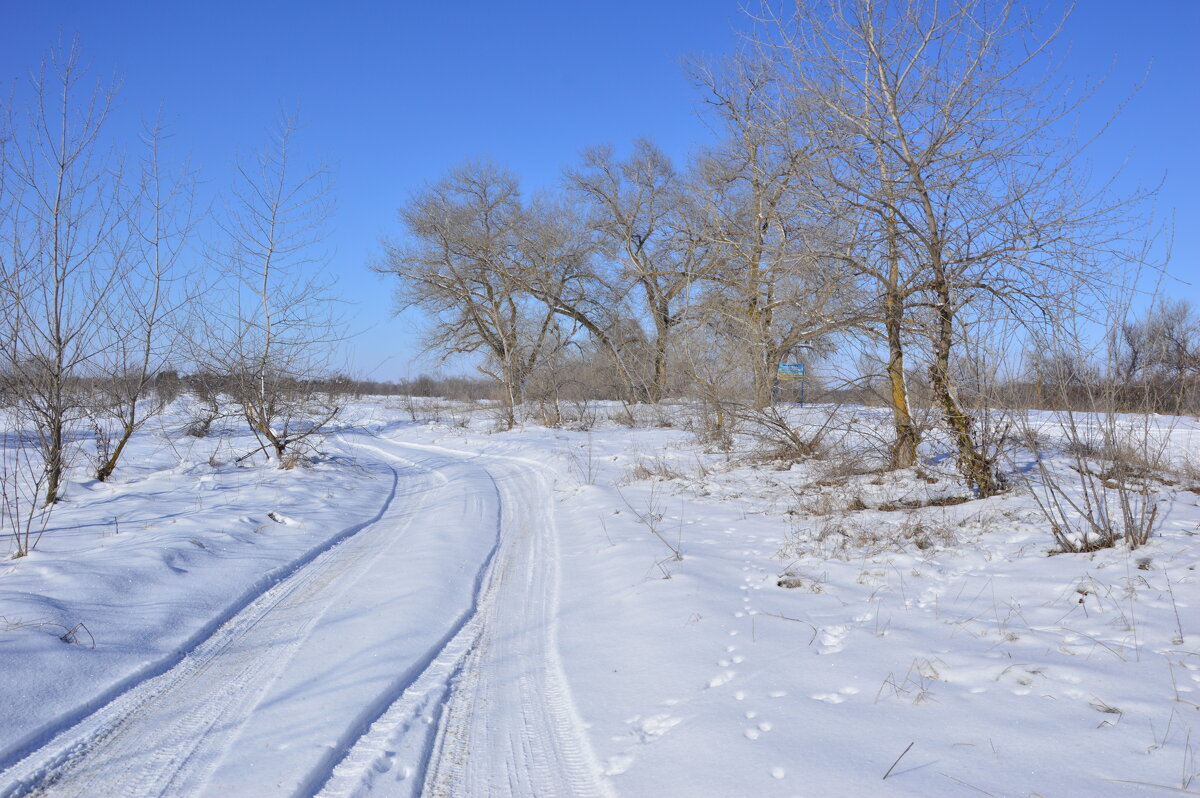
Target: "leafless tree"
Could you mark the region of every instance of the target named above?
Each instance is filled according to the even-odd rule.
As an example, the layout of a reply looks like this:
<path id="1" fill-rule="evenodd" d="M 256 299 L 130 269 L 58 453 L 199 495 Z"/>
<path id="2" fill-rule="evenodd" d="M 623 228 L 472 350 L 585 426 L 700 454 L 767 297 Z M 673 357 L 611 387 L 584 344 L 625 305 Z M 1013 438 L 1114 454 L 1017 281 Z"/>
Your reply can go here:
<path id="1" fill-rule="evenodd" d="M 799 108 L 819 110 L 811 122 L 827 131 L 830 147 L 822 151 L 821 183 L 864 212 L 872 247 L 852 257 L 880 286 L 897 398 L 903 373 L 900 340 L 905 324 L 920 323 L 928 339 L 930 383 L 942 417 L 954 440 L 963 477 L 985 497 L 1004 488 L 995 464 L 976 444 L 974 420 L 959 400 L 952 370 L 961 310 L 982 296 L 1006 304 L 1014 315 L 1031 322 L 1058 316 L 1064 287 L 1104 260 L 1113 264 L 1131 227 L 1125 213 L 1138 197 L 1112 200 L 1105 185 L 1089 185 L 1077 168 L 1086 143 L 1059 131 L 1086 96 L 1061 84 L 1048 60 L 1050 46 L 1061 31 L 1071 8 L 1052 18 L 1028 16 L 1015 1 L 975 0 L 938 4 L 885 0 L 831 0 L 797 6 L 793 16 L 767 15 L 766 47 L 782 66 Z M 910 449 L 900 402 L 896 402 L 898 436 L 904 444 L 894 461 L 907 461 Z"/>
<path id="2" fill-rule="evenodd" d="M 664 397 L 668 383 L 668 358 L 673 329 L 683 321 L 683 301 L 687 287 L 704 271 L 711 242 L 706 237 L 697 235 L 688 215 L 684 184 L 666 155 L 648 139 L 636 140 L 631 155 L 618 161 L 611 146 L 590 147 L 583 152 L 580 166 L 566 171 L 569 187 L 584 198 L 593 210 L 588 219 L 610 252 L 620 263 L 619 283 L 635 286 L 642 293 L 645 309 L 654 330 L 652 370 L 647 398 L 656 403 Z"/>
<path id="3" fill-rule="evenodd" d="M 260 448 L 282 468 L 294 465 L 302 451 L 337 415 L 341 407 L 318 386 L 329 371 L 329 357 L 340 335 L 336 303 L 323 276 L 324 254 L 320 248 L 332 212 L 330 168 L 322 164 L 312 169 L 297 169 L 294 148 L 298 128 L 295 116 L 281 115 L 272 132 L 269 146 L 251 158 L 238 162 L 232 198 L 221 222 L 222 240 L 214 255 L 228 279 L 229 312 L 214 314 L 221 322 L 199 359 L 212 372 L 227 376 L 231 396 L 260 443 Z"/>
<path id="4" fill-rule="evenodd" d="M 1115 331 L 1116 366 L 1125 384 L 1135 391 L 1139 384 L 1150 400 L 1150 406 L 1139 409 L 1176 413 L 1186 407 L 1195 407 L 1197 386 L 1200 382 L 1200 321 L 1192 305 L 1185 300 L 1162 300 L 1152 304 L 1142 318 L 1123 321 Z"/>
<path id="5" fill-rule="evenodd" d="M 619 397 L 630 402 L 650 398 L 652 376 L 644 374 L 645 336 L 631 329 L 632 314 L 627 312 L 629 287 L 619 274 L 607 267 L 602 246 L 590 229 L 577 207 L 567 199 L 546 194 L 537 198 L 527 206 L 518 244 L 519 262 L 513 272 L 521 287 L 561 318 L 564 342 L 573 340 L 577 331 L 583 331 L 609 359 L 622 387 Z"/>
<path id="6" fill-rule="evenodd" d="M 428 348 L 446 355 L 483 354 L 480 370 L 495 379 L 502 389 L 506 424 L 515 425 L 515 410 L 523 402 L 525 382 L 545 355 L 561 346 L 565 338 L 558 325 L 558 310 L 529 293 L 530 279 L 523 241 L 529 223 L 515 175 L 491 163 L 467 163 L 423 191 L 417 192 L 399 212 L 408 236 L 404 242 L 385 242 L 385 258 L 376 270 L 398 277 L 397 309 L 419 308 L 434 319 L 426 341 Z"/>
<path id="7" fill-rule="evenodd" d="M 752 381 L 752 403 L 755 408 L 770 406 L 779 363 L 800 347 L 817 345 L 833 333 L 845 329 L 858 312 L 844 262 L 827 256 L 844 231 L 841 219 L 821 214 L 819 206 L 811 201 L 809 171 L 814 140 L 805 135 L 780 83 L 778 74 L 769 63 L 741 55 L 716 68 L 696 64 L 690 69 L 725 132 L 721 143 L 703 153 L 697 163 L 693 193 L 696 213 L 706 220 L 713 245 L 712 266 L 702 274 L 708 287 L 700 313 L 720 316 L 729 341 L 741 350 Z"/>
<path id="8" fill-rule="evenodd" d="M 140 181 L 128 217 L 130 242 L 119 265 L 120 274 L 103 315 L 109 339 L 99 358 L 96 405 L 93 411 L 97 437 L 96 479 L 104 481 L 111 476 L 131 436 L 163 408 L 166 398 L 153 392 L 156 377 L 168 364 L 175 345 L 175 321 L 189 297 L 184 288 L 180 262 L 194 225 L 194 177 L 186 165 L 171 176 L 162 154 L 168 135 L 160 120 L 144 130 Z"/>
<path id="9" fill-rule="evenodd" d="M 124 215 L 119 201 L 121 174 L 100 139 L 116 90 L 99 86 L 88 90 L 77 44 L 54 51 L 32 78 L 32 99 L 21 118 L 10 121 L 11 138 L 6 152 L 9 176 L 7 258 L 3 263 L 5 333 L 10 338 L 8 371 L 21 408 L 33 422 L 46 469 L 45 502 L 52 503 L 58 499 L 67 462 L 70 433 L 82 417 L 83 400 L 77 380 L 101 347 L 95 309 L 104 304 L 114 282 L 114 232 Z"/>

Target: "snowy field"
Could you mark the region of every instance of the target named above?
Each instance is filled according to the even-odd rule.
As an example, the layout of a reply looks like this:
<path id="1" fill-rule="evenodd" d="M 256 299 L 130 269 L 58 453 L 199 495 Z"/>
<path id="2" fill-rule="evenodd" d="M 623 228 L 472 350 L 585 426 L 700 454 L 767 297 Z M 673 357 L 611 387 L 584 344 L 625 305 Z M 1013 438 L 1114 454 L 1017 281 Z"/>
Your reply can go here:
<path id="1" fill-rule="evenodd" d="M 969 500 L 944 446 L 932 440 L 918 469 L 880 473 L 852 456 L 882 422 L 878 410 L 841 409 L 827 455 L 792 465 L 773 458 L 748 434 L 712 447 L 688 430 L 691 410 L 593 406 L 573 422 L 498 432 L 492 413 L 435 402 L 377 401 L 353 405 L 312 466 L 284 472 L 239 456 L 254 447 L 235 426 L 198 440 L 185 435 L 181 406 L 140 434 L 110 483 L 91 481 L 82 455 L 35 551 L 0 565 L 0 795 L 374 795 L 517 796 L 1136 795 L 1200 794 L 1200 487 L 1184 468 L 1153 483 L 1156 532 L 1146 547 L 1051 556 L 1053 536 L 1028 487 L 1039 479 L 1030 454 L 1017 451 L 1007 465 L 1014 488 L 995 499 Z M 1152 431 L 1174 463 L 1187 463 L 1200 435 L 1194 419 L 1154 418 Z M 1047 413 L 1035 420 L 1052 445 L 1056 423 Z M 818 422 L 830 411 L 815 407 L 794 413 Z M 1070 474 L 1066 456 L 1051 466 Z"/>

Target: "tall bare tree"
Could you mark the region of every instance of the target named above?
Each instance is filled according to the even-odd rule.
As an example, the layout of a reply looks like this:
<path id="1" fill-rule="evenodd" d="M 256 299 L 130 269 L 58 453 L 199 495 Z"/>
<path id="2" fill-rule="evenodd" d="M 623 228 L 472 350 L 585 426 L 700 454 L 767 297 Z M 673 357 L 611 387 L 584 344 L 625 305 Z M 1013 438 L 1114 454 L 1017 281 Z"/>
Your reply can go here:
<path id="1" fill-rule="evenodd" d="M 10 221 L 4 274 L 0 276 L 5 294 L 6 331 L 11 341 L 9 370 L 21 407 L 33 421 L 46 469 L 45 502 L 57 502 L 67 461 L 71 430 L 80 419 L 83 400 L 77 383 L 85 366 L 94 358 L 100 345 L 96 308 L 103 305 L 115 280 L 113 234 L 124 214 L 119 201 L 121 175 L 101 137 L 115 93 L 114 88 L 88 87 L 77 42 L 53 52 L 33 76 L 31 101 L 21 117 L 10 122 L 11 138 L 8 147 Z"/>
<path id="2" fill-rule="evenodd" d="M 482 353 L 481 371 L 494 378 L 501 387 L 508 426 L 515 424 L 515 410 L 523 402 L 525 381 L 546 354 L 562 344 L 558 310 L 529 293 L 530 278 L 523 240 L 529 223 L 515 175 L 491 163 L 467 163 L 426 189 L 413 195 L 399 212 L 408 236 L 404 242 L 385 242 L 385 258 L 376 270 L 398 277 L 397 309 L 419 308 L 434 318 L 427 340 L 428 347 L 446 355 Z"/>
<path id="3" fill-rule="evenodd" d="M 272 131 L 269 145 L 257 154 L 238 163 L 232 197 L 221 224 L 223 242 L 217 250 L 218 264 L 229 278 L 229 311 L 220 316 L 224 325 L 202 357 L 211 371 L 228 376 L 232 397 L 268 456 L 273 456 L 280 467 L 291 467 L 300 451 L 336 417 L 340 408 L 334 397 L 322 390 L 322 382 L 331 372 L 329 360 L 341 333 L 334 299 L 322 271 L 326 257 L 321 247 L 332 212 L 330 169 L 322 163 L 313 168 L 297 168 L 295 146 L 298 123 L 293 115 L 281 115 Z"/>
<path id="4" fill-rule="evenodd" d="M 1071 9 L 1049 19 L 1026 15 L 1022 4 L 1001 0 L 965 0 L 944 4 L 886 0 L 830 0 L 799 5 L 789 18 L 767 15 L 769 33 L 765 40 L 783 68 L 798 108 L 820 108 L 816 124 L 828 132 L 831 146 L 821 152 L 833 162 L 823 170 L 826 185 L 863 210 L 872 227 L 876 251 L 859 254 L 858 261 L 870 269 L 883 299 L 894 383 L 902 379 L 897 319 L 922 322 L 928 339 L 930 383 L 944 422 L 953 436 L 963 477 L 985 497 L 1004 488 L 995 463 L 978 444 L 973 418 L 958 399 L 953 370 L 962 308 L 981 296 L 1000 302 L 1025 321 L 1054 318 L 1064 286 L 1118 250 L 1130 227 L 1121 219 L 1129 204 L 1081 178 L 1077 165 L 1086 143 L 1060 131 L 1059 124 L 1077 109 L 1084 96 L 1057 81 L 1047 56 Z M 897 432 L 908 450 L 902 408 L 896 402 Z M 902 450 L 895 461 L 910 459 Z"/>
<path id="5" fill-rule="evenodd" d="M 519 265 L 513 270 L 523 288 L 561 318 L 564 341 L 570 341 L 577 331 L 583 330 L 610 361 L 622 385 L 621 398 L 630 401 L 641 401 L 650 398 L 651 375 L 647 375 L 643 367 L 646 351 L 644 335 L 629 329 L 637 323 L 628 307 L 629 286 L 610 266 L 605 256 L 603 242 L 598 240 L 576 205 L 565 198 L 543 194 L 527 205 L 518 245 Z"/>
<path id="6" fill-rule="evenodd" d="M 743 350 L 752 381 L 752 404 L 757 409 L 771 404 L 778 364 L 792 352 L 817 343 L 846 327 L 857 314 L 845 263 L 826 255 L 844 233 L 844 222 L 836 216 L 819 215 L 820 206 L 810 200 L 810 162 L 815 143 L 797 123 L 798 117 L 778 73 L 768 61 L 740 55 L 715 69 L 698 63 L 690 69 L 724 130 L 723 140 L 698 158 L 694 201 L 714 242 L 713 265 L 702 275 L 711 287 L 706 299 L 707 312 L 722 317 L 717 328 L 728 332 Z"/>
<path id="7" fill-rule="evenodd" d="M 665 397 L 668 381 L 668 361 L 672 332 L 684 319 L 683 301 L 687 288 L 705 269 L 710 240 L 694 234 L 695 227 L 689 224 L 684 184 L 667 156 L 648 139 L 638 139 L 627 157 L 618 161 L 611 146 L 590 147 L 583 152 L 580 165 L 566 172 L 569 187 L 584 198 L 593 210 L 588 220 L 622 268 L 615 280 L 641 291 L 646 313 L 654 329 L 652 370 L 647 397 L 655 403 Z"/>
<path id="8" fill-rule="evenodd" d="M 103 313 L 108 340 L 99 357 L 96 401 L 97 453 L 96 478 L 103 482 L 112 475 L 131 436 L 163 408 L 162 396 L 151 402 L 156 376 L 169 365 L 175 342 L 176 321 L 190 296 L 184 289 L 180 263 L 196 220 L 194 209 L 195 179 L 187 164 L 171 175 L 163 153 L 169 134 L 160 119 L 144 128 L 140 178 L 127 215 L 129 243 L 117 265 L 120 273 Z"/>

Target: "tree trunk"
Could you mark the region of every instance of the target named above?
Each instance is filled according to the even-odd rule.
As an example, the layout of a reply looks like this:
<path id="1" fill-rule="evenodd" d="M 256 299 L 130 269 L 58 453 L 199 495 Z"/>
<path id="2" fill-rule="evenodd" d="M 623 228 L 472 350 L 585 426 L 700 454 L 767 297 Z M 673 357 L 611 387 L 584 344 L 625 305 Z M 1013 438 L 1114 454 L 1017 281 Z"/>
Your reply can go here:
<path id="1" fill-rule="evenodd" d="M 973 418 L 963 411 L 956 398 L 949 372 L 949 365 L 953 331 L 953 311 L 951 307 L 949 287 L 944 279 L 939 279 L 935 289 L 937 297 L 937 317 L 934 340 L 934 361 L 930 369 L 931 386 L 956 447 L 959 470 L 971 488 L 977 491 L 981 499 L 999 494 L 1004 487 L 992 464 L 976 446 L 973 436 Z"/>
<path id="2" fill-rule="evenodd" d="M 63 438 L 64 426 L 61 417 L 54 417 L 49 424 L 49 443 L 46 460 L 47 487 L 45 497 L 45 505 L 55 504 L 58 500 L 59 489 L 64 468 Z"/>
<path id="3" fill-rule="evenodd" d="M 120 457 L 127 443 L 130 439 L 135 429 L 135 425 L 131 422 L 127 422 L 123 425 L 122 436 L 115 447 L 111 455 L 97 470 L 95 476 L 98 481 L 103 482 L 107 480 L 114 471 Z"/>
<path id="4" fill-rule="evenodd" d="M 904 369 L 903 344 L 901 339 L 905 307 L 903 298 L 899 293 L 900 261 L 897 245 L 898 235 L 894 213 L 888 215 L 888 262 L 887 285 L 885 297 L 885 319 L 889 356 L 887 369 L 890 385 L 889 395 L 896 435 L 891 451 L 890 466 L 894 469 L 908 468 L 916 464 L 919 435 L 910 413 Z"/>
<path id="5" fill-rule="evenodd" d="M 660 307 L 656 309 L 655 316 L 654 369 L 652 383 L 649 389 L 649 398 L 652 403 L 657 404 L 665 397 L 667 384 L 667 347 L 669 330 L 671 325 L 669 314 L 665 308 Z"/>
<path id="6" fill-rule="evenodd" d="M 898 309 L 899 299 L 889 292 L 886 324 L 889 350 L 889 357 L 887 369 L 890 384 L 889 399 L 891 406 L 896 437 L 891 447 L 890 467 L 894 469 L 908 468 L 916 464 L 919 435 L 910 413 L 904 369 L 904 361 L 901 340 L 901 315 Z"/>

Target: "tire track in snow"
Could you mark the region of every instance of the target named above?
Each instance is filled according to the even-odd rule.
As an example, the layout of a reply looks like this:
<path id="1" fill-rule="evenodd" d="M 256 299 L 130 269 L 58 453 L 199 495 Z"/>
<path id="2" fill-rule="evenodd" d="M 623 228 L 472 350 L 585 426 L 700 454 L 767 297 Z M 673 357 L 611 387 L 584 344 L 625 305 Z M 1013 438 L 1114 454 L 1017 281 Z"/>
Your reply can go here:
<path id="1" fill-rule="evenodd" d="M 389 494 L 373 517 L 343 530 L 335 536 L 320 543 L 289 563 L 273 568 L 257 580 L 236 600 L 168 655 L 146 666 L 47 726 L 35 730 L 0 754 L 0 798 L 9 795 L 2 782 L 14 765 L 46 746 L 65 731 L 79 724 L 98 710 L 182 663 L 185 659 L 252 603 L 319 557 L 380 520 L 394 501 L 398 487 L 396 471 L 391 469 L 393 480 Z"/>
<path id="2" fill-rule="evenodd" d="M 445 484 L 444 476 L 412 462 L 404 464 L 423 474 L 400 493 L 400 472 L 390 465 L 391 491 L 372 520 L 347 530 L 293 567 L 291 574 L 263 592 L 185 654 L 175 666 L 135 685 L 45 746 L 0 775 L 0 796 L 37 795 L 170 795 L 198 793 L 245 720 L 270 685 L 288 665 L 326 609 L 346 593 L 380 553 L 379 534 L 370 534 L 400 496 L 411 498 L 419 509 L 429 500 L 431 483 Z M 404 530 L 420 512 L 409 512 L 400 530 L 385 529 L 390 539 L 401 538 Z"/>
<path id="3" fill-rule="evenodd" d="M 552 495 L 540 464 L 516 458 L 480 455 L 412 444 L 407 447 L 480 460 L 497 486 L 501 502 L 501 547 L 486 578 L 475 613 L 393 706 L 388 709 L 339 764 L 319 795 L 323 798 L 363 798 L 367 796 L 526 796 L 537 798 L 612 795 L 611 788 L 600 772 L 575 708 L 557 655 L 558 538 L 553 523 Z"/>
<path id="4" fill-rule="evenodd" d="M 576 709 L 559 659 L 557 642 L 559 555 L 551 492 L 542 467 L 521 466 L 515 458 L 490 458 L 493 463 L 505 462 L 514 479 L 502 483 L 503 533 L 507 538 L 480 614 L 480 641 L 466 656 L 444 711 L 422 794 L 442 798 L 479 795 L 533 798 L 609 796 L 612 790 L 601 772 Z"/>
<path id="5" fill-rule="evenodd" d="M 367 700 L 315 764 L 305 759 L 307 773 L 293 774 L 288 793 L 311 794 L 324 783 L 326 795 L 357 795 L 375 792 L 442 795 L 585 796 L 608 794 L 578 720 L 556 655 L 557 549 L 549 488 L 537 467 L 517 466 L 512 458 L 486 458 L 413 445 L 422 455 L 436 454 L 432 471 L 389 451 L 381 454 L 424 471 L 427 477 L 408 490 L 418 508 L 406 518 L 432 520 L 430 480 L 466 495 L 490 488 L 496 505 L 491 549 L 473 574 L 470 603 L 416 661 L 388 663 L 397 669 L 387 689 Z M 342 534 L 245 607 L 164 673 L 139 683 L 0 776 L 0 795 L 184 795 L 216 791 L 226 756 L 276 680 L 282 675 L 330 604 L 346 592 L 379 554 L 370 527 L 385 516 L 397 497 L 399 473 L 391 466 L 392 492 L 374 520 Z M 446 475 L 455 466 L 469 465 L 468 486 L 449 484 Z"/>

